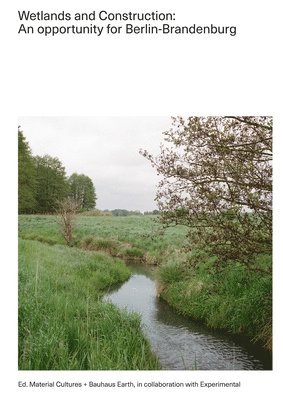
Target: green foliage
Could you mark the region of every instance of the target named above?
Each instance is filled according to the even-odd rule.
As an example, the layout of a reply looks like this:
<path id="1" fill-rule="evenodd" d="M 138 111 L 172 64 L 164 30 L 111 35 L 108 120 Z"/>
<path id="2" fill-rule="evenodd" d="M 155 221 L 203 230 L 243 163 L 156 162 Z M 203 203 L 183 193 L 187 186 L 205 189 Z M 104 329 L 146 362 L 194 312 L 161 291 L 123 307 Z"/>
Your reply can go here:
<path id="1" fill-rule="evenodd" d="M 92 180 L 86 175 L 74 173 L 67 179 L 64 166 L 58 158 L 48 155 L 32 157 L 31 151 L 28 143 L 23 135 L 22 131 L 18 129 L 18 177 L 19 188 L 18 192 L 19 202 L 19 213 L 54 213 L 59 202 L 69 196 L 80 206 L 81 211 L 94 210 L 96 203 L 96 195 Z"/>
<path id="2" fill-rule="evenodd" d="M 142 215 L 140 211 L 138 210 L 133 210 L 135 211 L 123 209 L 113 209 L 115 210 L 111 210 L 112 215 L 115 216 L 125 216 L 136 215 L 140 215 L 140 216 Z"/>
<path id="3" fill-rule="evenodd" d="M 64 240 L 62 236 L 59 231 L 57 221 L 55 216 L 47 215 L 19 215 L 19 236 L 24 239 L 37 240 L 44 243 L 55 244 L 65 244 Z"/>
<path id="4" fill-rule="evenodd" d="M 200 263 L 193 269 L 186 268 L 181 260 L 171 259 L 160 270 L 159 276 L 164 287 L 161 296 L 181 313 L 196 319 L 205 321 L 208 326 L 215 328 L 222 328 L 234 333 L 242 333 L 248 335 L 254 340 L 260 340 L 267 348 L 271 349 L 271 333 L 272 300 L 271 296 L 272 290 L 272 277 L 268 275 L 263 275 L 256 272 L 247 271 L 246 267 L 238 263 L 229 262 L 219 273 L 210 268 L 215 262 L 215 257 L 208 257 L 205 261 Z M 266 266 L 261 265 L 261 270 Z"/>
<path id="5" fill-rule="evenodd" d="M 83 216 L 90 216 L 88 217 L 95 216 L 112 216 L 111 212 L 109 211 L 102 211 L 98 209 L 92 209 L 94 210 L 82 211 L 81 210 L 80 215 Z"/>
<path id="6" fill-rule="evenodd" d="M 95 207 L 97 198 L 94 186 L 92 181 L 87 175 L 81 174 L 73 173 L 68 180 L 70 188 L 70 195 L 73 200 L 79 205 L 81 210 L 84 211 L 93 210 Z"/>
<path id="7" fill-rule="evenodd" d="M 144 252 L 140 249 L 136 247 L 130 247 L 132 245 L 121 242 L 117 240 L 105 238 L 90 236 L 90 235 L 82 238 L 79 245 L 82 249 L 98 251 L 102 251 L 108 253 L 113 256 L 118 256 L 124 259 L 136 259 L 143 260 Z"/>
<path id="8" fill-rule="evenodd" d="M 128 258 L 133 258 L 142 259 L 144 254 L 144 252 L 140 249 L 136 247 L 131 247 L 133 248 L 126 248 L 125 251 L 126 256 L 130 257 Z"/>
<path id="9" fill-rule="evenodd" d="M 66 176 L 65 169 L 61 162 L 58 158 L 46 155 L 42 157 L 38 156 L 35 157 L 36 173 L 37 184 L 36 189 L 36 193 L 37 207 L 36 211 L 40 213 L 51 213 L 55 212 L 57 205 L 58 201 L 63 200 L 68 194 L 68 185 Z"/>
<path id="10" fill-rule="evenodd" d="M 158 362 L 151 353 L 149 345 L 142 334 L 140 327 L 140 319 L 137 315 L 120 311 L 110 304 L 100 302 L 101 296 L 112 284 L 123 281 L 129 277 L 130 273 L 122 261 L 117 261 L 106 255 L 86 252 L 65 246 L 56 245 L 51 247 L 35 241 L 19 240 L 19 369 L 23 370 L 112 370 L 159 369 Z"/>
<path id="11" fill-rule="evenodd" d="M 36 190 L 36 177 L 35 166 L 29 145 L 24 136 L 22 131 L 18 128 L 18 205 L 19 213 L 29 213 L 33 211 L 36 207 L 35 188 Z"/>
<path id="12" fill-rule="evenodd" d="M 159 271 L 158 275 L 163 284 L 171 284 L 172 282 L 176 282 L 182 280 L 186 275 L 187 268 L 186 267 L 184 263 L 184 254 L 179 251 L 174 251 L 169 257 L 164 260 L 162 264 L 162 268 L 159 269 Z"/>
<path id="13" fill-rule="evenodd" d="M 111 239 L 94 237 L 89 235 L 90 236 L 83 237 L 81 241 L 80 242 L 80 247 L 87 250 L 103 251 L 107 252 L 112 255 L 116 255 L 118 250 L 118 245 L 119 245 L 117 241 Z"/>

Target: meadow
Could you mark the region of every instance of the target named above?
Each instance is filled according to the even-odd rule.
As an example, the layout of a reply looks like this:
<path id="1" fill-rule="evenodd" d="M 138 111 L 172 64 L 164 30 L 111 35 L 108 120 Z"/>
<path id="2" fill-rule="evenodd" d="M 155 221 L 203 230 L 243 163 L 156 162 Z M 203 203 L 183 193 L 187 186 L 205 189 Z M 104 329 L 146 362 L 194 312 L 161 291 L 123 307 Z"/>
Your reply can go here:
<path id="1" fill-rule="evenodd" d="M 130 274 L 123 261 L 116 259 L 104 254 L 85 251 L 60 244 L 51 245 L 34 240 L 19 239 L 19 370 L 142 370 L 159 369 L 158 361 L 152 353 L 148 342 L 141 331 L 139 315 L 119 310 L 111 304 L 106 303 L 101 300 L 103 294 L 107 292 L 112 285 L 124 281 L 129 278 Z"/>
<path id="2" fill-rule="evenodd" d="M 87 250 L 102 251 L 106 252 L 113 256 L 117 256 L 121 258 L 140 260 L 148 264 L 160 264 L 164 258 L 169 257 L 176 249 L 180 249 L 184 244 L 186 233 L 186 228 L 182 226 L 175 227 L 164 230 L 158 222 L 156 217 L 150 216 L 133 216 L 121 217 L 99 216 L 79 216 L 76 221 L 74 231 L 74 246 Z M 56 220 L 56 216 L 44 215 L 21 215 L 19 218 L 19 234 L 21 238 L 35 240 L 49 244 L 65 244 L 63 237 L 60 232 Z"/>
<path id="3" fill-rule="evenodd" d="M 19 369 L 159 369 L 158 362 L 150 351 L 150 347 L 141 330 L 139 315 L 118 311 L 114 306 L 102 302 L 101 297 L 114 283 L 126 281 L 130 274 L 122 260 L 138 260 L 146 264 L 155 265 L 158 284 L 158 294 L 181 314 L 202 321 L 211 327 L 233 333 L 246 335 L 253 341 L 258 342 L 271 351 L 272 345 L 272 275 L 249 270 L 239 263 L 231 261 L 216 273 L 214 256 L 186 251 L 186 227 L 176 226 L 164 230 L 155 217 L 145 216 L 112 217 L 106 216 L 78 216 L 75 227 L 73 247 L 66 246 L 57 225 L 55 216 L 43 215 L 20 215 L 19 222 Z M 270 267 L 271 255 L 263 254 L 255 261 L 261 268 Z"/>

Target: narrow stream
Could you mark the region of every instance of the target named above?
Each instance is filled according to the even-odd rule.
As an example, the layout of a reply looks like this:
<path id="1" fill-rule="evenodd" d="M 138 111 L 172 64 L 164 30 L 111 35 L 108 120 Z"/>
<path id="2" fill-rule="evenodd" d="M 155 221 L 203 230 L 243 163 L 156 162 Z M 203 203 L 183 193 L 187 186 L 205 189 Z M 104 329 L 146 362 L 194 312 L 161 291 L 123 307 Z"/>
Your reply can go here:
<path id="1" fill-rule="evenodd" d="M 132 272 L 131 278 L 126 282 L 105 295 L 104 299 L 115 304 L 120 308 L 140 313 L 142 320 L 142 327 L 151 344 L 152 349 L 158 357 L 163 370 L 189 370 L 193 369 L 202 370 L 272 370 L 272 364 L 271 355 L 257 346 L 252 345 L 247 339 L 235 337 L 209 329 L 205 325 L 179 315 L 164 301 L 156 296 L 155 282 L 152 271 L 149 267 L 136 263 L 127 264 Z"/>

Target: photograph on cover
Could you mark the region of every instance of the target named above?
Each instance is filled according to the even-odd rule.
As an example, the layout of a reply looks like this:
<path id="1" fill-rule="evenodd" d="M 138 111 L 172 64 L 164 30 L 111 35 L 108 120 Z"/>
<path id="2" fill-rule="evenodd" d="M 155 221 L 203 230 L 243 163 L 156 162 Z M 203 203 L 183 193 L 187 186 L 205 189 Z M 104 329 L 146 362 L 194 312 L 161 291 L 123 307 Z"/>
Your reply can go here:
<path id="1" fill-rule="evenodd" d="M 184 116 L 170 117 L 20 117 L 18 123 L 18 209 L 19 215 L 18 370 L 272 370 L 272 116 Z"/>

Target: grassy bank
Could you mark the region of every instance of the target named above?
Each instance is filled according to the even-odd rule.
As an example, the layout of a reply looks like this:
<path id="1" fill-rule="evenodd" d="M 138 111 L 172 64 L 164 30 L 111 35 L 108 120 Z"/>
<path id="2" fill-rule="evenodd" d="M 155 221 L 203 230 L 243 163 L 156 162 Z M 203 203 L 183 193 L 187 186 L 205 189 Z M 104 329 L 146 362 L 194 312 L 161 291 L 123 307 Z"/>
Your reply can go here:
<path id="1" fill-rule="evenodd" d="M 209 327 L 220 328 L 232 333 L 248 335 L 252 340 L 262 343 L 266 349 L 271 350 L 272 344 L 272 277 L 268 274 L 259 274 L 248 270 L 238 263 L 232 263 L 225 265 L 223 269 L 217 272 L 211 269 L 215 261 L 213 257 L 208 257 L 193 269 L 188 268 L 182 260 L 172 259 L 167 260 L 160 269 L 159 273 L 160 281 L 160 295 L 180 313 L 205 322 Z M 262 264 L 266 263 L 266 256 L 257 261 Z"/>
<path id="2" fill-rule="evenodd" d="M 182 250 L 185 240 L 186 228 L 178 226 L 168 229 L 164 233 L 153 217 L 132 216 L 128 217 L 89 217 L 79 216 L 74 232 L 75 240 L 74 245 L 80 249 L 99 251 L 126 259 L 137 259 L 141 261 L 159 265 L 158 277 L 160 295 L 180 313 L 203 321 L 208 325 L 214 328 L 221 328 L 233 333 L 247 334 L 253 340 L 257 340 L 267 348 L 271 350 L 272 279 L 271 275 L 248 270 L 236 262 L 225 265 L 223 269 L 217 272 L 213 268 L 215 259 L 207 255 L 194 262 L 187 262 L 190 255 Z M 51 244 L 64 244 L 63 239 L 53 216 L 35 216 L 20 216 L 19 220 L 20 224 L 19 232 L 21 237 Z M 264 255 L 257 259 L 255 267 L 262 269 L 271 264 L 270 255 Z"/>
<path id="3" fill-rule="evenodd" d="M 122 261 L 114 260 L 106 255 L 87 252 L 81 250 L 60 245 L 53 246 L 33 240 L 19 240 L 19 369 L 24 370 L 110 370 L 159 369 L 158 363 L 151 353 L 149 345 L 141 332 L 140 325 L 140 319 L 138 315 L 119 311 L 113 305 L 100 302 L 102 294 L 106 292 L 111 285 L 125 280 L 131 275 Z"/>

